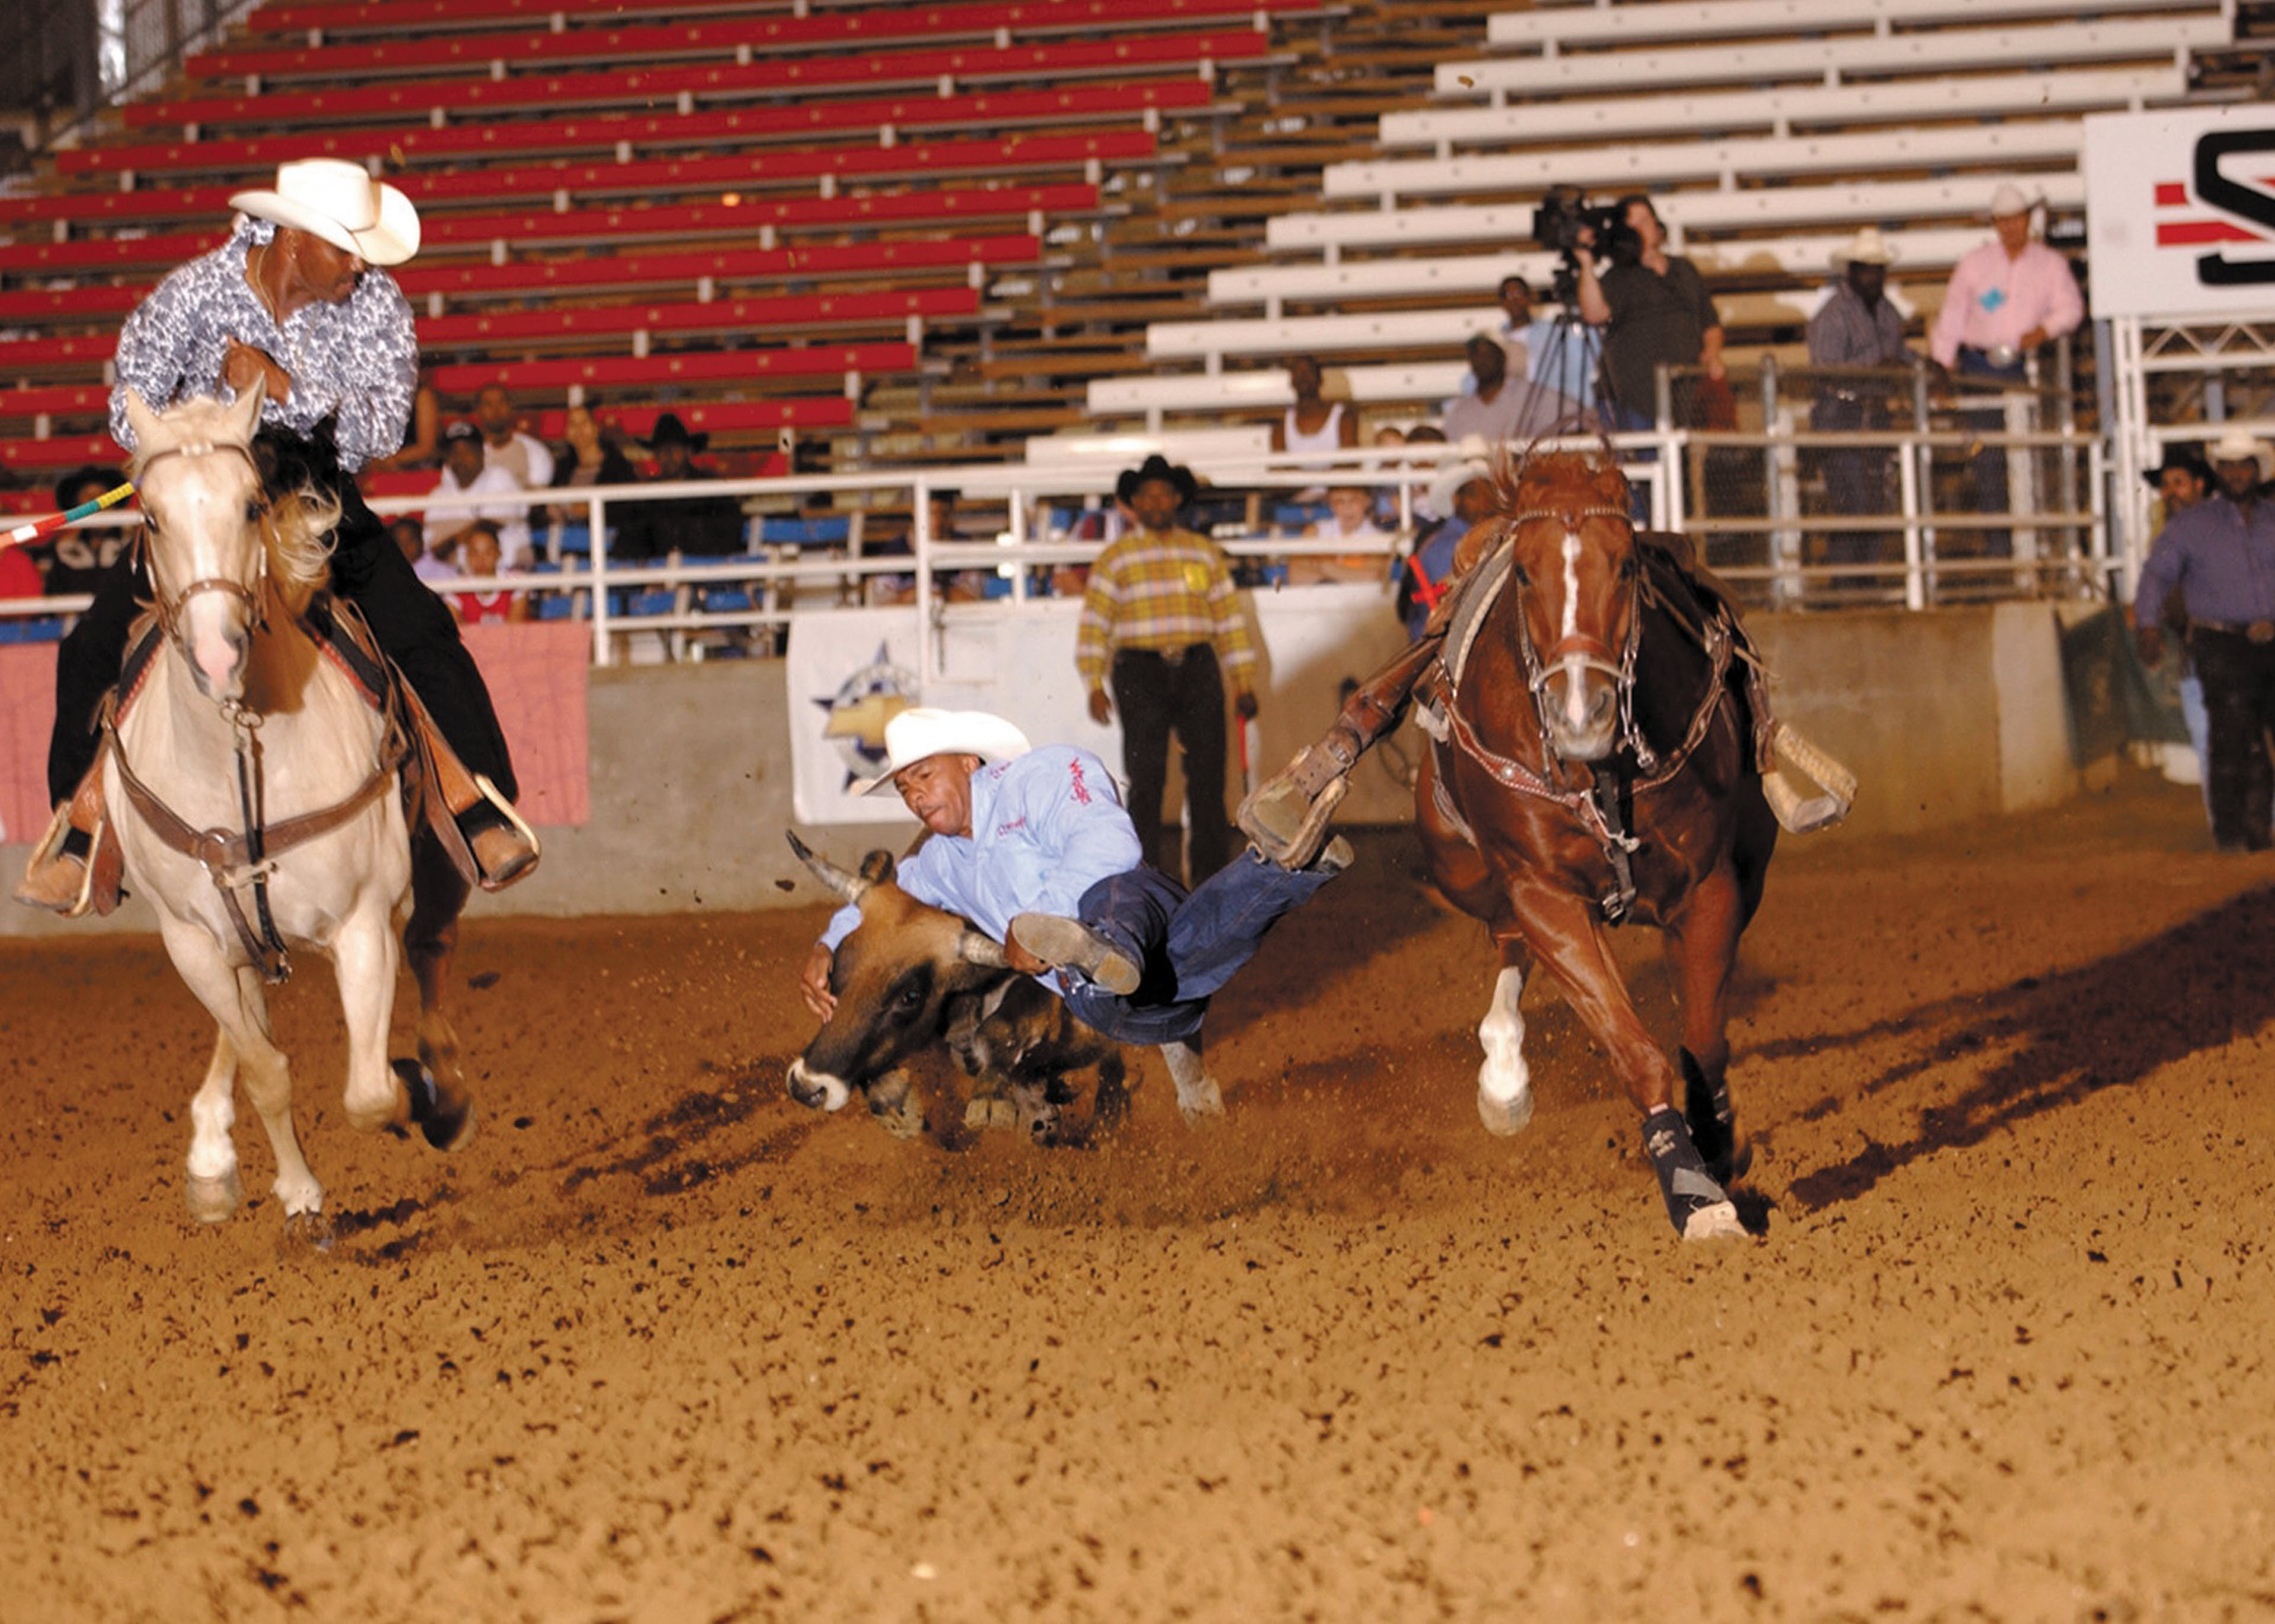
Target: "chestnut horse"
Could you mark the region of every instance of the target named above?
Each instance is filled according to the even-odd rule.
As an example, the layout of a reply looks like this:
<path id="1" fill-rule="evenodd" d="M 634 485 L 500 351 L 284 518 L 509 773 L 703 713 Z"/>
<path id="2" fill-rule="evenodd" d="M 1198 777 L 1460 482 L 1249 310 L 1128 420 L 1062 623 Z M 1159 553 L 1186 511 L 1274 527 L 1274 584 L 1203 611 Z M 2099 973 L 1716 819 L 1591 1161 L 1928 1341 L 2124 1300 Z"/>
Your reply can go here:
<path id="1" fill-rule="evenodd" d="M 1644 1138 L 1674 1226 L 1687 1240 L 1743 1233 L 1725 1187 L 1744 1169 L 1749 1154 L 1735 1127 L 1725 1078 L 1727 986 L 1741 933 L 1757 909 L 1778 830 L 1758 777 L 1753 718 L 1731 663 L 1745 653 L 1733 610 L 1680 563 L 1682 538 L 1636 535 L 1626 480 L 1606 454 L 1540 452 L 1496 473 L 1495 510 L 1465 538 L 1463 554 L 1478 558 L 1447 632 L 1438 736 L 1417 782 L 1417 820 L 1432 879 L 1451 901 L 1487 925 L 1502 964 L 1480 1035 L 1479 1113 L 1492 1131 L 1514 1134 L 1532 1111 L 1518 1002 L 1528 968 L 1543 963 L 1613 1063 L 1642 1117 Z M 1642 1024 L 1607 946 L 1607 926 L 1631 918 L 1662 930 L 1679 979 L 1684 1034 L 1679 1071 Z"/>

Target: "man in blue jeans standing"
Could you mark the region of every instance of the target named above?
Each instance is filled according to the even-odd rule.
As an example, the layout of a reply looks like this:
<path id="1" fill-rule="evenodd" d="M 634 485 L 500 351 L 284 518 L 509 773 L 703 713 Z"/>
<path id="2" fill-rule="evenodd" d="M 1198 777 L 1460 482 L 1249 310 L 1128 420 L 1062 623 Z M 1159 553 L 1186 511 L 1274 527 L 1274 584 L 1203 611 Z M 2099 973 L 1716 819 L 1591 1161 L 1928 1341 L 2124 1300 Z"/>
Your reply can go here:
<path id="1" fill-rule="evenodd" d="M 961 917 L 1002 945 L 1010 968 L 1039 979 L 1085 1023 L 1123 1043 L 1154 1046 L 1198 1039 L 1210 997 L 1251 959 L 1271 926 L 1349 865 L 1351 848 L 1338 836 L 1306 868 L 1284 868 L 1248 850 L 1191 892 L 1142 862 L 1137 833 L 1105 763 L 1091 752 L 1067 745 L 1031 746 L 1016 725 L 986 713 L 917 708 L 896 715 L 886 729 L 888 767 L 861 792 L 896 789 L 932 836 L 897 868 L 897 884 L 913 898 Z M 801 972 L 801 994 L 816 1015 L 827 1021 L 836 1008 L 829 980 L 836 947 L 861 923 L 860 909 L 850 903 L 834 916 Z"/>

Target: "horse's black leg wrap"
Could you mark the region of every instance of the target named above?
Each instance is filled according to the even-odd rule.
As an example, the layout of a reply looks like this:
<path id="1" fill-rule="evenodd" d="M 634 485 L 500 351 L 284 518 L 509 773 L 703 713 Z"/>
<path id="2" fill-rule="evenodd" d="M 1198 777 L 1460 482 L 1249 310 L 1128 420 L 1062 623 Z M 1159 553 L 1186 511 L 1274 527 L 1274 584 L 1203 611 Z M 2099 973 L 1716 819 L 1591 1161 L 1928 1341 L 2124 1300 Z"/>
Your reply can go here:
<path id="1" fill-rule="evenodd" d="M 1734 1206 L 1721 1185 L 1708 1173 L 1681 1113 L 1667 1106 L 1647 1114 L 1643 1124 L 1645 1149 L 1659 1178 L 1671 1221 L 1684 1240 L 1743 1234 Z"/>
<path id="2" fill-rule="evenodd" d="M 1685 1085 L 1685 1118 L 1694 1144 L 1710 1175 L 1725 1186 L 1743 1176 L 1751 1165 L 1752 1147 L 1737 1131 L 1725 1075 L 1719 1071 L 1711 1076 L 1687 1048 L 1678 1048 L 1678 1058 Z"/>

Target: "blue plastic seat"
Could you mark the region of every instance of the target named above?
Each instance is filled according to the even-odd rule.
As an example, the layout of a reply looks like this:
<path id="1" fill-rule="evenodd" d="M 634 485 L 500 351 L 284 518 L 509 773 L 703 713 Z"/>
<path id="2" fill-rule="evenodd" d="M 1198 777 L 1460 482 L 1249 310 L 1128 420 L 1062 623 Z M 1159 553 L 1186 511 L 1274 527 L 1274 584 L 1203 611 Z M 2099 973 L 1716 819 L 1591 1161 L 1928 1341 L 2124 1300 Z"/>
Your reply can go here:
<path id="1" fill-rule="evenodd" d="M 0 618 L 0 644 L 34 644 L 60 641 L 64 634 L 64 623 L 62 616 L 41 616 Z"/>

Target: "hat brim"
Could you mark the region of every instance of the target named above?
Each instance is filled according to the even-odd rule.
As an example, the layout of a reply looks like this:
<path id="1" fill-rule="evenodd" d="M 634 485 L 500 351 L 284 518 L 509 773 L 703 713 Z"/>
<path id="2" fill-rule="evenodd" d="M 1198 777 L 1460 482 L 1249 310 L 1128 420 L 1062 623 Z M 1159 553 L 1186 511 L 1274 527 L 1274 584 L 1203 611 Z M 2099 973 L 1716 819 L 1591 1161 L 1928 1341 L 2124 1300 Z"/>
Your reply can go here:
<path id="1" fill-rule="evenodd" d="M 938 755 L 971 754 L 990 763 L 1026 754 L 1033 746 L 1022 730 L 1006 719 L 984 712 L 937 712 L 938 723 L 921 742 L 920 752 L 903 757 L 889 757 L 883 772 L 849 786 L 849 793 L 862 797 L 892 788 L 896 774 L 918 762 Z"/>
<path id="2" fill-rule="evenodd" d="M 1467 459 L 1441 472 L 1429 488 L 1432 509 L 1443 517 L 1455 517 L 1455 505 L 1460 489 L 1473 480 L 1491 479 L 1490 470 L 1483 463 Z"/>
<path id="3" fill-rule="evenodd" d="M 662 446 L 674 444 L 684 446 L 692 452 L 699 452 L 707 449 L 711 439 L 707 430 L 676 435 L 636 441 L 644 449 L 655 450 Z"/>
<path id="4" fill-rule="evenodd" d="M 1837 250 L 1832 254 L 1830 262 L 1836 271 L 1845 271 L 1853 262 L 1878 266 L 1885 268 L 1897 262 L 1901 256 L 1898 251 L 1892 246 L 1885 246 L 1880 255 L 1854 254 L 1844 249 Z"/>
<path id="5" fill-rule="evenodd" d="M 2226 445 L 2215 443 L 2205 448 L 2204 456 L 2208 465 L 2216 465 L 2219 463 L 2254 460 L 2258 469 L 2262 482 L 2275 479 L 2275 449 L 2264 442 L 2254 441 L 2244 446 Z"/>
<path id="6" fill-rule="evenodd" d="M 363 231 L 352 231 L 330 216 L 269 189 L 257 189 L 233 194 L 229 202 L 233 209 L 278 225 L 306 231 L 379 268 L 405 263 L 416 254 L 421 243 L 421 229 L 415 207 L 402 191 L 383 183 L 380 185 L 380 208 L 376 224 Z"/>

